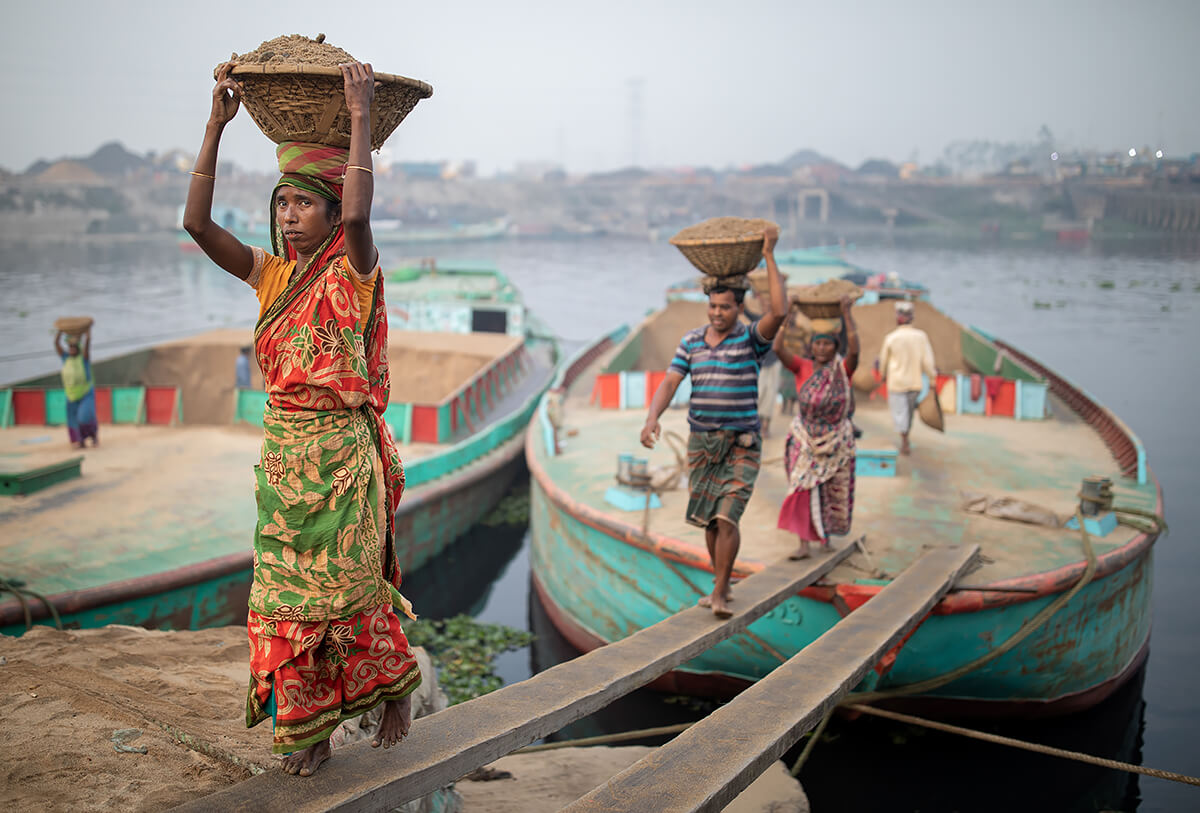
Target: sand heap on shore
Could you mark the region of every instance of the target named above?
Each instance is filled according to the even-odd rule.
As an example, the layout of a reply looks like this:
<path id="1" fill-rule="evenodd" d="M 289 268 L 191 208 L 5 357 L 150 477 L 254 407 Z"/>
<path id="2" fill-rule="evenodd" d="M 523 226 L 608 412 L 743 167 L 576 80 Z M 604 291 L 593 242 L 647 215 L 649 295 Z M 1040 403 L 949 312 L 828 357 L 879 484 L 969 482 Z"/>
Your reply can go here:
<path id="1" fill-rule="evenodd" d="M 252 769 L 276 770 L 277 758 L 270 756 L 270 722 L 246 730 L 244 705 L 248 682 L 248 645 L 244 627 L 172 632 L 121 626 L 61 632 L 40 625 L 20 638 L 0 636 L 0 783 L 4 788 L 5 811 L 98 810 L 162 811 L 249 778 Z M 592 789 L 654 749 L 640 747 L 600 748 L 569 749 L 505 757 L 493 765 L 510 776 L 492 781 L 459 781 L 451 805 L 461 799 L 463 813 L 555 811 Z M 799 785 L 778 762 L 726 809 L 740 813 L 806 813 L 809 805 Z M 433 680 L 426 679 L 414 697 L 414 715 L 425 716 L 445 707 L 445 698 Z M 333 738 L 335 761 L 340 744 L 372 736 L 357 719 L 345 722 Z M 435 674 L 427 655 L 417 648 L 423 675 Z M 114 739 L 118 741 L 146 752 L 118 751 Z M 191 739 L 194 749 L 179 743 L 181 733 Z M 419 800 L 401 810 L 420 810 Z"/>

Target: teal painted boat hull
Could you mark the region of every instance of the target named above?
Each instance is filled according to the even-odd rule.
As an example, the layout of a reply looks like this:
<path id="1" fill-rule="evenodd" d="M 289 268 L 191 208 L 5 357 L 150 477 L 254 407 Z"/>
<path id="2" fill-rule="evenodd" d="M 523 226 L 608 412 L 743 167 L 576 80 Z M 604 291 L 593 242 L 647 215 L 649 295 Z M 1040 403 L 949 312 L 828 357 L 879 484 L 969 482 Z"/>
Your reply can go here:
<path id="1" fill-rule="evenodd" d="M 623 638 L 695 603 L 696 586 L 711 582 L 711 571 L 667 560 L 590 525 L 552 501 L 535 477 L 531 486 L 532 568 L 551 619 L 577 648 L 586 649 Z M 1044 626 L 1007 654 L 935 692 L 933 697 L 969 700 L 1050 703 L 1089 693 L 1135 666 L 1149 638 L 1152 555 L 1148 549 L 1130 565 L 1090 583 Z M 682 679 L 684 684 L 717 694 L 764 677 L 782 662 L 829 630 L 841 617 L 834 604 L 802 594 L 789 599 L 749 627 L 752 636 L 740 635 L 721 643 L 680 668 L 695 677 Z M 1018 604 L 928 617 L 901 648 L 889 670 L 866 680 L 860 689 L 886 689 L 940 676 L 974 660 L 1011 636 L 1026 621 L 1054 599 L 1050 595 Z"/>

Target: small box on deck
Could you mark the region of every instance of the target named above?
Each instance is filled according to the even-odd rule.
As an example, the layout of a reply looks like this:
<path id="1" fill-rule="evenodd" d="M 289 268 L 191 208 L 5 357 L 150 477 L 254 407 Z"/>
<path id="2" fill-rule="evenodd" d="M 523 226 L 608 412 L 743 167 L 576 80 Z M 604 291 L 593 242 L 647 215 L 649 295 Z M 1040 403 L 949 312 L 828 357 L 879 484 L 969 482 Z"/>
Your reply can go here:
<path id="1" fill-rule="evenodd" d="M 897 450 L 873 449 L 860 449 L 856 450 L 855 473 L 856 477 L 895 477 L 897 473 L 896 465 L 898 454 Z"/>

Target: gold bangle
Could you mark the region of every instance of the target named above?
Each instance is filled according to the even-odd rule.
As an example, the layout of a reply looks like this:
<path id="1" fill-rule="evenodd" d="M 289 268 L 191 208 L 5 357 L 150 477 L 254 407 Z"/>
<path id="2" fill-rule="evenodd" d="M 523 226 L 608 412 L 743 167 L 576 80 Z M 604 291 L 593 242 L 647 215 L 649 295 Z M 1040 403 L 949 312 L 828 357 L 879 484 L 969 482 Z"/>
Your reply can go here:
<path id="1" fill-rule="evenodd" d="M 355 169 L 363 171 L 373 175 L 373 170 L 369 167 L 357 165 L 347 165 L 345 170 Z"/>
<path id="2" fill-rule="evenodd" d="M 215 181 L 215 175 L 208 174 L 197 171 L 190 171 L 190 175 L 206 178 L 210 179 Z"/>

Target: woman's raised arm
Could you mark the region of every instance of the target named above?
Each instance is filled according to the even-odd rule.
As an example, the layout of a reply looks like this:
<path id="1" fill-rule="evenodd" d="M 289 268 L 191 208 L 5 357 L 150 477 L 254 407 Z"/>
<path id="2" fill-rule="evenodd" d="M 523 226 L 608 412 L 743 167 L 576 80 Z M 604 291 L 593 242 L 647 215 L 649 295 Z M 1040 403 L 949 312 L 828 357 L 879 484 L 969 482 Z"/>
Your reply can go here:
<path id="1" fill-rule="evenodd" d="M 375 81 L 371 64 L 355 63 L 341 64 L 347 108 L 351 118 L 351 141 L 343 191 L 342 216 L 347 258 L 356 272 L 363 276 L 372 274 L 378 260 L 378 254 L 374 244 L 370 221 L 373 193 L 373 173 L 370 150 L 370 106 L 373 99 Z"/>
<path id="2" fill-rule="evenodd" d="M 219 142 L 225 125 L 235 116 L 240 106 L 241 87 L 230 75 L 234 63 L 225 63 L 219 67 L 212 96 L 212 108 L 190 183 L 183 218 L 184 228 L 208 257 L 225 270 L 241 279 L 246 279 L 252 270 L 253 256 L 250 248 L 211 219 Z"/>

